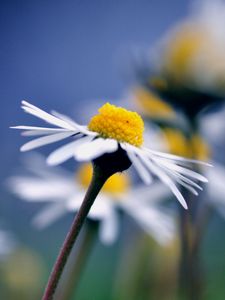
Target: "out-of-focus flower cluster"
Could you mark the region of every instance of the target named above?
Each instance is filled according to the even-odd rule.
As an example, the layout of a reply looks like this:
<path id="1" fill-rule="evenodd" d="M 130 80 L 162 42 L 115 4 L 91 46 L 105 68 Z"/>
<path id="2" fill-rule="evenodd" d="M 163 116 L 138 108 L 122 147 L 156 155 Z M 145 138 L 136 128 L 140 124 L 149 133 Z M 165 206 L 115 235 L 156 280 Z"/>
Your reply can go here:
<path id="1" fill-rule="evenodd" d="M 22 151 L 30 150 L 69 138 L 75 139 L 50 154 L 46 162 L 51 165 L 56 165 L 73 158 L 82 163 L 74 173 L 58 166 L 47 166 L 45 159 L 38 154 L 27 156 L 22 173 L 10 177 L 7 182 L 7 186 L 15 195 L 29 203 L 41 202 L 43 207 L 33 218 L 32 223 L 39 229 L 44 229 L 65 215 L 78 212 L 91 179 L 92 169 L 88 161 L 93 161 L 118 151 L 125 153 L 122 160 L 132 163 L 141 179 L 151 186 L 144 186 L 134 174 L 128 173 L 114 174 L 107 182 L 89 212 L 88 219 L 98 225 L 98 236 L 103 245 L 112 245 L 128 225 L 136 229 L 128 230 L 129 236 L 121 237 L 129 243 L 124 247 L 115 290 L 120 299 L 137 299 L 141 294 L 144 300 L 151 296 L 163 300 L 166 294 L 171 294 L 173 298 L 177 283 L 179 258 L 181 247 L 178 237 L 179 230 L 178 209 L 171 200 L 175 196 L 185 208 L 190 205 L 195 221 L 193 231 L 205 222 L 204 213 L 215 210 L 225 219 L 225 169 L 218 154 L 218 144 L 221 150 L 225 146 L 214 137 L 223 136 L 225 125 L 225 108 L 219 112 L 214 109 L 219 104 L 224 106 L 225 94 L 225 4 L 221 1 L 198 1 L 191 14 L 168 32 L 147 54 L 144 60 L 140 57 L 141 64 L 137 64 L 134 70 L 137 81 L 129 88 L 128 101 L 121 100 L 120 106 L 124 103 L 138 111 L 146 123 L 145 134 L 143 139 L 144 123 L 137 114 L 107 103 L 100 108 L 99 114 L 94 116 L 87 126 L 82 126 L 65 116 L 55 112 L 50 114 L 23 100 L 22 108 L 27 112 L 55 126 L 50 128 L 29 126 L 20 126 L 16 128 L 24 130 L 23 135 L 35 138 L 21 147 Z M 40 282 L 42 263 L 31 255 L 25 249 L 14 253 L 2 269 L 8 284 L 12 286 L 12 291 L 21 289 L 24 294 L 28 284 L 37 294 L 35 283 Z M 32 278 L 23 273 L 19 275 L 11 270 L 20 263 L 24 265 L 28 260 L 36 277 Z M 6 240 L 5 234 L 0 232 L 0 257 L 8 253 L 11 247 Z M 146 281 L 150 287 L 149 274 L 154 278 L 154 289 L 145 288 Z M 196 160 L 212 163 L 214 167 L 210 168 L 204 164 L 196 164 Z M 200 182 L 205 182 L 209 181 L 203 192 Z M 114 164 L 118 164 L 118 156 L 114 156 Z M 193 164 L 193 170 L 187 167 L 189 163 Z M 192 200 L 191 193 L 199 197 Z M 130 243 L 134 250 L 129 252 Z"/>

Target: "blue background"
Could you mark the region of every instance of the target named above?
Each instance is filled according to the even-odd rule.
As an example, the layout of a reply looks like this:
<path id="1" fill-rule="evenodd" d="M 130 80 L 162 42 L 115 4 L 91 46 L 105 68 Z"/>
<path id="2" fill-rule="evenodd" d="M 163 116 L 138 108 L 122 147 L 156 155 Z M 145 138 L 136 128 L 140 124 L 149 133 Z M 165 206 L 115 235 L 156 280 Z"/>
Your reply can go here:
<path id="1" fill-rule="evenodd" d="M 49 264 L 49 268 L 53 261 L 71 220 L 69 216 L 43 232 L 35 232 L 29 223 L 38 206 L 30 205 L 17 199 L 8 192 L 5 186 L 5 179 L 19 170 L 20 160 L 23 155 L 19 151 L 19 147 L 25 140 L 18 132 L 9 129 L 9 125 L 21 125 L 38 124 L 38 120 L 24 114 L 20 108 L 20 100 L 25 99 L 47 110 L 54 109 L 79 118 L 79 107 L 86 108 L 91 104 L 91 99 L 117 99 L 129 85 L 126 69 L 131 49 L 150 47 L 172 25 L 186 15 L 192 2 L 185 0 L 175 0 L 171 1 L 159 0 L 114 0 L 40 1 L 0 1 L 0 53 L 1 137 L 1 187 L 0 218 L 5 228 L 12 230 L 18 240 L 38 250 Z M 212 268 L 223 267 L 218 255 L 222 250 L 214 247 L 208 256 L 218 257 L 216 261 L 211 260 Z M 108 262 L 113 270 L 113 260 L 117 254 L 114 248 L 110 248 L 107 253 Z M 105 265 L 102 269 L 103 276 L 108 272 Z M 101 253 L 97 252 L 95 259 L 101 259 Z M 214 242 L 219 243 L 220 239 L 217 235 Z M 107 296 L 108 284 L 104 290 Z"/>

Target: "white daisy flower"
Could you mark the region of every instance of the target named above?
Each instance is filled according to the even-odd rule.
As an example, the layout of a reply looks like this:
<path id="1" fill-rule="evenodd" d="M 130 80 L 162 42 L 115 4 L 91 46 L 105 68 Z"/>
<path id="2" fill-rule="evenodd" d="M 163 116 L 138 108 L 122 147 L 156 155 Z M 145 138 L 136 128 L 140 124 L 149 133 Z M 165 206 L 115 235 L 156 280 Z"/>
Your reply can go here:
<path id="1" fill-rule="evenodd" d="M 224 1 L 218 0 L 205 0 L 203 1 L 198 1 L 190 15 L 171 30 L 162 42 L 162 46 L 164 47 L 164 55 L 160 55 L 156 61 L 160 70 L 173 78 L 179 83 L 189 86 L 193 86 L 197 89 L 204 91 L 224 95 L 225 62 L 224 58 L 225 44 L 225 33 L 224 29 L 225 23 L 225 5 Z"/>
<path id="2" fill-rule="evenodd" d="M 132 112 L 120 107 L 115 106 L 107 103 L 99 109 L 99 113 L 92 118 L 87 126 L 83 126 L 79 125 L 69 118 L 56 112 L 48 113 L 25 101 L 22 101 L 22 107 L 24 111 L 41 119 L 56 127 L 51 128 L 28 126 L 16 126 L 11 128 L 24 130 L 23 135 L 28 136 L 41 136 L 27 143 L 21 147 L 21 151 L 27 151 L 71 137 L 73 141 L 59 148 L 50 154 L 47 160 L 48 164 L 55 165 L 62 163 L 70 158 L 74 157 L 78 161 L 91 161 L 102 158 L 101 162 L 105 167 L 112 168 L 116 165 L 125 163 L 126 167 L 122 166 L 121 171 L 127 169 L 132 163 L 145 184 L 150 184 L 152 180 L 152 175 L 155 175 L 168 186 L 185 209 L 187 209 L 187 205 L 182 195 L 176 185 L 177 182 L 196 194 L 196 189 L 200 188 L 196 181 L 207 182 L 206 178 L 200 174 L 185 167 L 189 163 L 206 164 L 202 162 L 152 150 L 143 146 L 143 138 L 144 124 L 142 119 L 136 112 Z M 115 172 L 120 171 L 117 167 Z"/>
<path id="3" fill-rule="evenodd" d="M 171 241 L 175 235 L 175 227 L 174 218 L 170 210 L 163 208 L 158 199 L 162 200 L 164 196 L 168 194 L 168 190 L 157 183 L 153 185 L 151 193 L 151 202 L 149 202 L 149 190 L 146 186 L 140 185 L 134 188 L 129 187 L 129 177 L 123 173 L 121 174 L 114 174 L 105 184 L 101 193 L 97 197 L 88 215 L 88 218 L 100 222 L 99 236 L 101 241 L 105 244 L 110 244 L 114 242 L 119 232 L 119 212 L 121 211 L 130 216 L 144 231 L 155 239 L 159 243 L 164 245 Z M 58 167 L 50 169 L 46 167 L 45 160 L 39 156 L 32 156 L 27 162 L 28 169 L 32 172 L 32 176 L 17 176 L 11 177 L 8 181 L 9 188 L 18 196 L 26 201 L 33 202 L 39 202 L 49 203 L 33 218 L 33 223 L 37 228 L 42 229 L 51 224 L 68 212 L 77 212 L 81 205 L 91 178 L 91 165 L 85 164 L 80 168 L 76 174 L 76 181 L 73 174 Z M 139 195 L 142 195 L 142 199 L 138 199 Z M 153 201 L 156 197 L 157 202 Z"/>

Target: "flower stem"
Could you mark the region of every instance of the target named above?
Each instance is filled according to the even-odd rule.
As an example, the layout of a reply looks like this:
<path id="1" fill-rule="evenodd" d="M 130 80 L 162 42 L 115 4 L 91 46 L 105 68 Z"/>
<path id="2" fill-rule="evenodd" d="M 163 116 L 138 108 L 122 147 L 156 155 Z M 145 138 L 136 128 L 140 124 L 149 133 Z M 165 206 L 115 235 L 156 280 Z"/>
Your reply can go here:
<path id="1" fill-rule="evenodd" d="M 102 169 L 95 165 L 93 167 L 93 173 L 92 180 L 90 184 L 81 206 L 78 212 L 75 217 L 71 227 L 69 231 L 63 244 L 54 266 L 44 293 L 42 300 L 52 300 L 54 296 L 57 287 L 63 271 L 66 263 L 74 244 L 76 241 L 79 233 L 89 211 L 96 198 L 102 187 L 110 175 L 102 171 Z"/>
<path id="2" fill-rule="evenodd" d="M 99 221 L 93 221 L 88 219 L 85 224 L 82 238 L 80 246 L 78 252 L 77 249 L 73 249 L 71 256 L 68 261 L 68 267 L 64 273 L 61 281 L 56 292 L 55 298 L 59 300 L 67 300 L 72 298 L 72 296 L 75 292 L 79 282 L 80 276 L 82 276 L 82 272 L 88 259 L 91 250 L 95 243 L 99 225 Z"/>

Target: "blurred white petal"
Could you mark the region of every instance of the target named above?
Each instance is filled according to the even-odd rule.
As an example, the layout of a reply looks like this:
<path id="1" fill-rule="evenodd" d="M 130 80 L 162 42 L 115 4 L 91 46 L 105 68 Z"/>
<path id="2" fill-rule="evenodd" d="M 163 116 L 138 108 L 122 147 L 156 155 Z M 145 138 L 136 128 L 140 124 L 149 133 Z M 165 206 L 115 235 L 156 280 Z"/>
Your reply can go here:
<path id="1" fill-rule="evenodd" d="M 46 145 L 62 140 L 73 135 L 73 132 L 61 132 L 59 133 L 53 134 L 41 137 L 33 140 L 23 145 L 20 149 L 22 152 L 30 150 Z"/>
<path id="2" fill-rule="evenodd" d="M 93 137 L 87 136 L 71 142 L 61 147 L 54 151 L 49 155 L 47 159 L 47 163 L 50 165 L 56 165 L 66 161 L 67 160 L 72 157 L 73 157 L 74 153 L 79 146 L 86 143 L 91 141 Z"/>
<path id="3" fill-rule="evenodd" d="M 115 152 L 118 148 L 118 144 L 116 140 L 110 139 L 96 138 L 96 139 L 90 142 L 88 142 L 80 146 L 76 149 L 74 154 L 75 158 L 79 161 L 85 161 L 92 160 L 106 153 L 108 153 Z"/>
<path id="4" fill-rule="evenodd" d="M 115 242 L 116 239 L 118 235 L 119 229 L 119 225 L 118 212 L 117 214 L 116 210 L 111 210 L 110 214 L 106 217 L 108 218 L 104 218 L 100 224 L 99 233 L 101 242 L 106 245 L 110 245 Z"/>
<path id="5" fill-rule="evenodd" d="M 63 203 L 55 203 L 47 206 L 33 218 L 32 222 L 34 226 L 38 229 L 43 229 L 50 225 L 67 213 L 67 211 Z"/>

